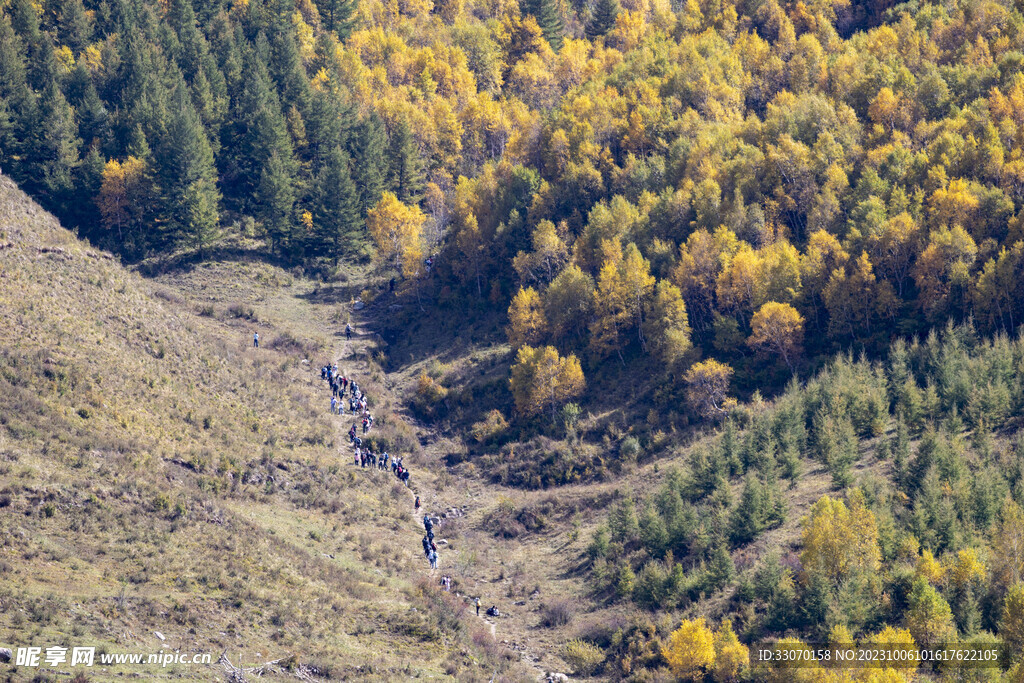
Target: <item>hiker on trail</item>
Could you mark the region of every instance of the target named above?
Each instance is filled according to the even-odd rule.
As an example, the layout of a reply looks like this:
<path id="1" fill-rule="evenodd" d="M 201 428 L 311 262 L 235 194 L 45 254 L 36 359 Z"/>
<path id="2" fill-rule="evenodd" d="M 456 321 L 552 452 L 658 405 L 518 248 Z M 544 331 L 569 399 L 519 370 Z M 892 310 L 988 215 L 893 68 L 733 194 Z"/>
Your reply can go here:
<path id="1" fill-rule="evenodd" d="M 430 569 L 437 569 L 437 553 L 432 550 L 428 557 L 430 564 Z"/>
<path id="2" fill-rule="evenodd" d="M 365 417 L 362 421 L 362 428 L 363 434 L 367 434 L 369 427 L 369 423 L 368 421 Z"/>
<path id="3" fill-rule="evenodd" d="M 391 277 L 389 284 L 389 290 L 392 294 L 393 293 L 395 289 L 395 278 Z"/>
<path id="4" fill-rule="evenodd" d="M 496 606 L 492 605 L 492 607 L 487 610 L 487 614 L 488 616 L 497 617 L 499 616 L 499 612 Z"/>
<path id="5" fill-rule="evenodd" d="M 478 596 L 475 600 L 476 616 L 480 617 L 479 616 L 480 612 L 481 601 L 479 597 Z"/>
<path id="6" fill-rule="evenodd" d="M 258 332 L 254 332 L 253 343 L 254 348 L 259 348 L 259 336 Z"/>
<path id="7" fill-rule="evenodd" d="M 350 429 L 348 435 L 349 433 L 350 442 L 354 442 L 356 435 L 357 431 L 355 425 L 352 425 L 351 429 Z"/>
<path id="8" fill-rule="evenodd" d="M 424 550 L 425 556 L 429 554 L 430 548 L 429 541 L 426 536 L 422 539 L 422 543 Z"/>
<path id="9" fill-rule="evenodd" d="M 351 325 L 347 323 L 346 326 L 345 332 L 347 341 L 348 340 L 350 340 L 352 336 L 352 330 L 353 332 Z"/>
<path id="10" fill-rule="evenodd" d="M 337 399 L 333 396 L 332 395 L 330 403 L 330 407 L 331 413 L 332 415 L 336 413 Z"/>
<path id="11" fill-rule="evenodd" d="M 421 505 L 420 501 L 420 497 L 417 495 L 415 499 L 414 509 L 418 511 Z"/>

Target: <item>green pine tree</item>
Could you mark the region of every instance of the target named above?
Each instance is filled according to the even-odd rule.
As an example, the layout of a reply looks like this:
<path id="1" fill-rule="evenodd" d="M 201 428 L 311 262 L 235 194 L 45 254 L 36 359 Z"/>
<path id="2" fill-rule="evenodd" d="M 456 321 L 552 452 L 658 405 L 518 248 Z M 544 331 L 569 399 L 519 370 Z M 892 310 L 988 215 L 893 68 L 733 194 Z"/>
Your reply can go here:
<path id="1" fill-rule="evenodd" d="M 351 247 L 353 242 L 357 240 L 362 224 L 359 203 L 359 193 L 351 177 L 349 157 L 339 146 L 326 155 L 325 161 L 316 178 L 316 212 L 314 224 L 316 228 L 316 243 L 314 252 L 332 258 L 336 263 L 347 246 Z"/>
<path id="2" fill-rule="evenodd" d="M 69 100 L 73 106 L 78 120 L 79 136 L 86 145 L 108 145 L 111 141 L 110 118 L 109 112 L 103 103 L 88 71 L 80 62 L 70 74 L 67 88 Z"/>
<path id="3" fill-rule="evenodd" d="M 598 0 L 585 27 L 587 37 L 592 40 L 605 35 L 615 26 L 616 19 L 620 11 L 620 6 L 617 0 Z"/>
<path id="4" fill-rule="evenodd" d="M 50 40 L 44 36 L 40 25 L 39 16 L 31 0 L 12 0 L 2 13 L 9 18 L 14 31 L 19 37 L 26 63 L 28 81 L 34 90 L 41 91 L 53 77 L 52 58 L 53 52 Z"/>
<path id="5" fill-rule="evenodd" d="M 312 90 L 298 47 L 294 25 L 288 13 L 279 18 L 270 43 L 270 54 L 268 66 L 271 75 L 277 86 L 277 91 L 280 98 L 282 112 L 295 107 L 302 113 L 307 113 Z"/>
<path id="6" fill-rule="evenodd" d="M 522 4 L 523 12 L 534 16 L 545 38 L 554 51 L 558 51 L 562 45 L 563 40 L 564 24 L 556 0 L 527 0 Z"/>
<path id="7" fill-rule="evenodd" d="M 294 215 L 295 193 L 294 182 L 287 162 L 275 151 L 261 170 L 259 183 L 254 196 L 255 204 L 255 216 L 262 222 L 264 230 L 270 238 L 272 249 L 277 252 L 289 247 L 294 230 Z"/>
<path id="8" fill-rule="evenodd" d="M 329 91 L 325 92 L 317 90 L 312 93 L 309 113 L 305 120 L 310 157 L 316 168 L 326 162 L 326 158 L 331 155 L 336 147 L 348 148 L 352 131 L 352 124 L 356 119 L 355 108 L 351 102 L 336 95 Z"/>
<path id="9" fill-rule="evenodd" d="M 70 224 L 76 227 L 81 234 L 88 234 L 91 228 L 100 224 L 100 214 L 94 199 L 99 193 L 102 181 L 102 175 L 105 165 L 105 160 L 96 147 L 92 146 L 88 150 L 77 169 L 74 192 L 69 205 L 69 212 Z"/>
<path id="10" fill-rule="evenodd" d="M 372 114 L 360 122 L 352 138 L 352 157 L 355 161 L 353 177 L 360 192 L 360 207 L 363 215 L 377 204 L 386 187 L 386 163 L 385 154 L 387 142 L 383 124 L 378 115 Z"/>
<path id="11" fill-rule="evenodd" d="M 33 180 L 32 184 L 41 195 L 48 209 L 62 212 L 60 205 L 73 188 L 74 173 L 79 161 L 81 142 L 77 137 L 78 131 L 73 111 L 56 82 L 51 82 L 42 95 L 40 101 L 38 126 L 35 132 L 30 168 Z"/>
<path id="12" fill-rule="evenodd" d="M 422 198 L 424 186 L 424 178 L 418 148 L 407 121 L 401 119 L 391 133 L 387 153 L 387 184 L 400 201 L 409 204 L 418 203 Z"/>
<path id="13" fill-rule="evenodd" d="M 185 241 L 202 254 L 219 222 L 219 207 L 220 195 L 216 185 L 216 173 L 212 151 L 203 129 L 201 120 L 190 99 L 183 80 L 176 90 L 170 108 L 166 135 L 160 147 L 158 176 L 165 208 L 164 212 L 170 238 L 176 242 Z"/>
<path id="14" fill-rule="evenodd" d="M 57 0 L 55 7 L 57 23 L 57 37 L 59 42 L 71 48 L 76 55 L 88 45 L 92 36 L 92 22 L 81 0 Z"/>
<path id="15" fill-rule="evenodd" d="M 21 183 L 25 175 L 22 169 L 21 160 L 28 127 L 36 118 L 35 106 L 35 98 L 28 86 L 24 57 L 24 45 L 14 30 L 9 17 L 4 13 L 0 13 L 0 165 Z"/>
<path id="16" fill-rule="evenodd" d="M 706 571 L 704 585 L 705 592 L 710 593 L 724 588 L 735 577 L 735 566 L 727 548 L 722 544 L 717 544 L 712 552 Z"/>
<path id="17" fill-rule="evenodd" d="M 327 30 L 335 32 L 342 41 L 346 40 L 351 34 L 355 25 L 355 16 L 358 6 L 357 0 L 322 0 L 318 5 L 322 22 Z"/>
<path id="18" fill-rule="evenodd" d="M 247 56 L 243 78 L 245 87 L 233 104 L 232 118 L 234 122 L 223 153 L 226 158 L 225 191 L 245 212 L 259 213 L 257 196 L 270 158 L 276 155 L 280 171 L 287 176 L 289 186 L 293 186 L 296 170 L 291 137 L 270 77 L 264 64 L 254 51 Z"/>
<path id="19" fill-rule="evenodd" d="M 730 537 L 733 545 L 743 545 L 753 540 L 766 528 L 769 514 L 767 497 L 763 485 L 752 475 L 748 473 L 738 506 L 733 510 L 730 521 Z"/>

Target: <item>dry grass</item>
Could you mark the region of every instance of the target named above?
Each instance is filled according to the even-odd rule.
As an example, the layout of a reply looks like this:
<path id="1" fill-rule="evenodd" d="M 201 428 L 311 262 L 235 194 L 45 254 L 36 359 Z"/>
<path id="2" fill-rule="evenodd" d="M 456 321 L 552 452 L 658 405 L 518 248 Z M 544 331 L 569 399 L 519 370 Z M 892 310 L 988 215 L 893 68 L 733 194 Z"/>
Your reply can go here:
<path id="1" fill-rule="evenodd" d="M 389 475 L 354 472 L 338 451 L 340 425 L 332 422 L 315 368 L 322 357 L 343 357 L 380 401 L 381 436 L 414 453 L 420 446 L 410 428 L 388 412 L 383 373 L 365 362 L 366 344 L 346 349 L 336 331 L 350 289 L 364 285 L 357 271 L 333 286 L 316 285 L 259 262 L 201 264 L 145 280 L 73 238 L 8 182 L 0 177 L 0 238 L 13 246 L 0 251 L 0 539 L 0 642 L 16 645 L 95 644 L 109 651 L 150 652 L 162 646 L 192 651 L 242 653 L 246 666 L 290 655 L 295 666 L 312 666 L 334 679 L 444 677 L 454 637 L 474 652 L 469 636 L 452 629 L 447 609 L 415 586 L 422 564 L 409 493 L 395 490 Z M 505 659 L 478 651 L 459 663 L 458 672 L 511 667 Z M 147 678 L 214 679 L 219 672 L 178 666 L 146 673 Z M 88 672 L 90 680 L 116 679 L 130 673 L 129 666 Z M 430 619 L 422 631 L 408 615 L 418 613 Z M 254 330 L 259 330 L 264 349 L 250 348 Z"/>

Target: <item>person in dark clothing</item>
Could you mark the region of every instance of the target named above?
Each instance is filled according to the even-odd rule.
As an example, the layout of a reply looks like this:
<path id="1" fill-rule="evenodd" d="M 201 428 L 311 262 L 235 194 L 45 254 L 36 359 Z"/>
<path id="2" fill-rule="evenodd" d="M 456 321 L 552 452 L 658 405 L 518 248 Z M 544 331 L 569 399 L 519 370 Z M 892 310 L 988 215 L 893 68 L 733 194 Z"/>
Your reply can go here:
<path id="1" fill-rule="evenodd" d="M 352 336 L 352 328 L 350 324 L 346 324 L 345 335 L 346 333 L 346 340 L 350 340 Z"/>

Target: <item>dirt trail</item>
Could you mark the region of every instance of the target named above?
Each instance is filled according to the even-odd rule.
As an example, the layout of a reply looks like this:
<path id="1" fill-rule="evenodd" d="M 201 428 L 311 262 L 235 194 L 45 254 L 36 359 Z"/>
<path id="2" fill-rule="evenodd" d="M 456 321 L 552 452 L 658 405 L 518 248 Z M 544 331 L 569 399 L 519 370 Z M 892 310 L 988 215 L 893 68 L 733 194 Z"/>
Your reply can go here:
<path id="1" fill-rule="evenodd" d="M 367 308 L 360 313 L 352 313 L 353 336 L 351 340 L 342 337 L 334 357 L 341 368 L 343 363 L 346 371 L 352 374 L 358 382 L 370 372 L 365 358 L 375 349 L 375 332 L 372 328 L 373 321 Z M 412 473 L 422 500 L 426 500 L 428 495 L 436 493 L 429 484 L 437 472 L 425 472 L 425 466 L 414 467 Z M 343 444 L 342 462 L 351 463 L 351 455 L 348 451 L 348 429 L 345 416 L 335 416 L 334 421 L 337 442 Z M 536 663 L 541 659 L 524 646 L 518 646 L 522 662 L 534 670 L 538 680 L 546 680 L 547 672 Z M 414 427 L 417 433 L 432 431 L 427 427 L 405 416 L 398 416 L 401 401 L 392 396 L 396 416 Z M 407 542 L 418 550 L 419 536 L 423 531 L 419 516 L 414 513 L 415 537 L 411 535 Z M 496 622 L 481 614 L 477 617 L 486 625 L 493 639 L 498 640 Z M 433 579 L 443 573 L 442 569 L 430 570 L 423 559 L 422 575 Z M 439 567 L 446 566 L 445 558 L 439 551 Z M 392 386 L 391 381 L 384 381 L 381 386 Z M 373 396 L 379 403 L 384 396 Z"/>

